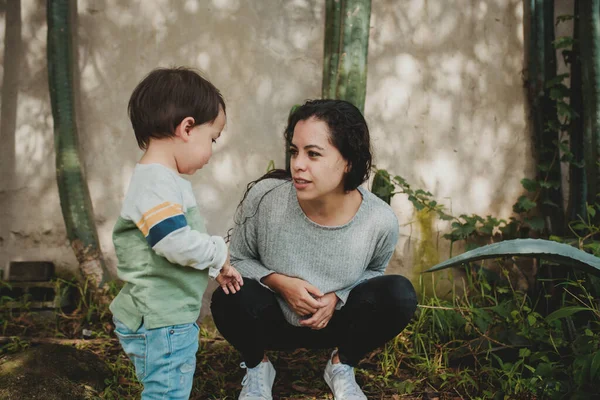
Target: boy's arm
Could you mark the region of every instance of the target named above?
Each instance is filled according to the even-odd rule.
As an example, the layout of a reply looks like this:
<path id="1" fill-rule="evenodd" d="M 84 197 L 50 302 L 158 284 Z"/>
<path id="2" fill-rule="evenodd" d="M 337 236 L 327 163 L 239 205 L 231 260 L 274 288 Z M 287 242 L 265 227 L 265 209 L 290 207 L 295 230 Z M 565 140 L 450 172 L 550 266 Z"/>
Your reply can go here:
<path id="1" fill-rule="evenodd" d="M 129 216 L 144 235 L 149 246 L 159 255 L 164 257 L 173 263 L 198 269 L 209 269 L 209 275 L 212 279 L 218 275 L 227 258 L 228 250 L 223 237 L 213 236 L 193 230 L 189 226 L 183 210 L 183 196 L 181 190 L 175 181 L 170 177 L 157 177 L 156 181 L 150 186 L 141 188 L 124 208 Z"/>
<path id="2" fill-rule="evenodd" d="M 167 258 L 170 262 L 202 270 L 208 268 L 210 277 L 214 279 L 219 273 L 226 260 L 228 249 L 223 238 L 218 236 L 213 236 L 190 229 L 186 221 L 186 225 L 168 232 L 169 229 L 165 230 L 165 236 L 152 247 L 157 254 Z"/>

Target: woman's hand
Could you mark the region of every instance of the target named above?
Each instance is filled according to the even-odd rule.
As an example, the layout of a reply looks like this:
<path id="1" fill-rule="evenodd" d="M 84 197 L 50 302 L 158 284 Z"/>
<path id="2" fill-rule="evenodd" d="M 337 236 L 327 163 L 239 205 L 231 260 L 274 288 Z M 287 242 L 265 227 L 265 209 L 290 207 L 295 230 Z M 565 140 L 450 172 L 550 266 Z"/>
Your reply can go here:
<path id="1" fill-rule="evenodd" d="M 299 321 L 302 326 L 308 327 L 314 330 L 319 330 L 325 328 L 328 324 L 333 315 L 338 299 L 335 293 L 331 292 L 323 296 L 319 299 L 321 306 L 311 317 L 305 320 Z"/>
<path id="2" fill-rule="evenodd" d="M 262 279 L 263 283 L 282 296 L 296 314 L 304 316 L 316 313 L 322 306 L 318 298 L 322 297 L 323 293 L 317 288 L 304 280 L 287 276 L 281 274 L 273 273 Z"/>

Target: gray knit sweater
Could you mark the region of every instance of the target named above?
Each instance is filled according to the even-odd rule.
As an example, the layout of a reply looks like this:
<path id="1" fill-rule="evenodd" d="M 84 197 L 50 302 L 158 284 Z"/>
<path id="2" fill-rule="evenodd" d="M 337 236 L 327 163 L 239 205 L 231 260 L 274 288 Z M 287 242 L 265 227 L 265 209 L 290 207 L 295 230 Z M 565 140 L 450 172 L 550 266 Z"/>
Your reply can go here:
<path id="1" fill-rule="evenodd" d="M 340 300 L 337 305 L 338 310 L 344 305 L 352 288 L 362 281 L 383 274 L 392 255 L 398 239 L 399 227 L 395 214 L 387 204 L 365 189 L 358 187 L 363 199 L 358 211 L 350 222 L 340 226 L 322 226 L 310 220 L 303 212 L 298 202 L 295 189 L 290 181 L 267 179 L 257 183 L 249 192 L 238 213 L 230 245 L 231 262 L 243 276 L 257 281 L 274 272 L 302 279 L 317 287 L 324 293 L 335 292 Z M 301 318 L 294 312 L 278 294 L 277 298 L 286 320 L 297 327 Z"/>

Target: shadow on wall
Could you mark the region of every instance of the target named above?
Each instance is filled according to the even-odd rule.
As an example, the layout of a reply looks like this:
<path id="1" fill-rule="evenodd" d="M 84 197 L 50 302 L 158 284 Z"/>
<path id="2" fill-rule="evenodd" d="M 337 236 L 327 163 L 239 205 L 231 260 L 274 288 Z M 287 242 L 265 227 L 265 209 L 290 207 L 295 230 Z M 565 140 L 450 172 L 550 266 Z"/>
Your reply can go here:
<path id="1" fill-rule="evenodd" d="M 519 0 L 500 0 L 476 1 L 455 0 L 447 2 L 408 1 L 402 8 L 390 2 L 375 2 L 369 56 L 368 97 L 366 114 L 371 121 L 378 121 L 376 144 L 378 158 L 390 165 L 391 172 L 404 176 L 412 183 L 432 192 L 439 200 L 452 195 L 454 212 L 507 213 L 520 191 L 519 181 L 530 167 L 525 160 L 529 157 L 530 147 L 525 118 L 523 79 L 523 2 Z M 503 189 L 505 181 L 511 184 Z"/>
<path id="2" fill-rule="evenodd" d="M 58 203 L 45 201 L 48 193 L 57 192 L 55 178 L 52 124 L 47 81 L 46 56 L 46 23 L 45 2 L 40 0 L 32 1 L 11 0 L 0 2 L 0 14 L 4 29 L 3 46 L 0 63 L 3 68 L 1 95 L 2 100 L 0 134 L 2 141 L 0 148 L 0 172 L 2 176 L 0 183 L 0 269 L 5 268 L 9 260 L 15 255 L 14 244 L 19 242 L 25 250 L 22 258 L 37 259 L 41 242 L 52 247 L 64 247 L 65 234 L 60 215 L 60 208 L 55 207 Z"/>
<path id="3" fill-rule="evenodd" d="M 525 110 L 525 91 L 523 85 L 524 49 L 523 2 L 519 0 L 495 0 L 479 1 L 453 0 L 446 2 L 406 1 L 401 7 L 391 2 L 374 2 L 369 49 L 366 115 L 373 131 L 377 166 L 404 177 L 415 187 L 427 190 L 453 214 L 472 213 L 508 217 L 512 211 L 512 205 L 523 191 L 519 181 L 532 173 L 531 149 Z M 398 198 L 394 203 L 400 211 L 401 238 L 397 254 L 391 264 L 391 269 L 409 275 L 432 266 L 450 254 L 449 242 L 441 238 L 440 232 L 449 228 L 445 221 L 424 220 Z"/>
<path id="4" fill-rule="evenodd" d="M 316 73 L 304 76 L 305 70 L 320 71 L 322 5 L 318 0 L 306 1 L 244 2 L 232 0 L 170 2 L 161 0 L 131 3 L 89 0 L 79 2 L 76 42 L 79 66 L 76 72 L 78 91 L 77 106 L 80 147 L 90 189 L 102 247 L 114 271 L 111 232 L 133 167 L 140 156 L 126 113 L 127 100 L 135 85 L 152 69 L 158 66 L 186 65 L 198 68 L 222 91 L 228 105 L 228 126 L 207 169 L 191 179 L 212 232 L 223 235 L 232 224 L 233 213 L 247 182 L 263 173 L 272 158 L 280 165 L 284 162 L 282 132 L 289 108 L 303 99 L 317 97 L 320 92 L 320 77 Z M 50 258 L 63 258 L 64 263 L 75 262 L 66 243 L 55 180 L 52 122 L 48 91 L 46 61 L 46 9 L 44 1 L 23 0 L 20 8 L 10 1 L 13 12 L 8 16 L 6 2 L 1 2 L 7 27 L 23 26 L 21 41 L 10 41 L 6 47 L 2 65 L 13 64 L 15 47 L 24 55 L 24 61 L 11 70 L 19 75 L 18 82 L 6 67 L 2 89 L 5 108 L 12 106 L 12 119 L 3 117 L 2 137 L 9 135 L 16 140 L 16 146 L 2 146 L 3 160 L 15 159 L 12 167 L 4 160 L 3 173 L 11 172 L 15 175 L 14 184 L 9 185 L 4 178 L 0 192 L 0 204 L 5 211 L 9 200 L 21 206 L 16 212 L 5 212 L 8 223 L 2 226 L 0 244 L 12 249 L 0 263 L 41 252 Z M 9 90 L 20 93 L 18 98 L 3 95 Z M 21 18 L 13 11 L 21 9 Z"/>
<path id="5" fill-rule="evenodd" d="M 89 181 L 104 250 L 110 253 L 110 229 L 118 212 L 133 166 L 140 156 L 126 112 L 128 98 L 135 85 L 152 69 L 158 66 L 188 65 L 200 69 L 221 91 L 227 103 L 227 127 L 216 147 L 209 166 L 190 178 L 207 221 L 208 229 L 215 234 L 224 235 L 232 225 L 232 217 L 246 184 L 263 173 L 272 158 L 279 165 L 284 165 L 282 133 L 289 109 L 294 104 L 320 95 L 320 79 L 322 36 L 322 6 L 320 1 L 293 1 L 248 2 L 232 0 L 175 2 L 161 1 L 127 3 L 108 1 L 102 3 L 89 1 L 79 8 L 79 38 L 81 82 L 81 146 L 84 152 Z M 305 70 L 319 72 L 305 75 Z"/>
<path id="6" fill-rule="evenodd" d="M 191 179 L 211 233 L 224 235 L 233 224 L 232 216 L 247 183 L 263 174 L 270 160 L 282 167 L 284 160 L 282 132 L 291 106 L 321 95 L 324 8 L 321 0 L 274 0 L 255 2 L 236 0 L 207 0 L 123 2 L 115 0 L 79 0 L 77 45 L 79 68 L 78 126 L 80 143 L 102 246 L 114 271 L 111 232 L 132 170 L 140 155 L 125 110 L 132 89 L 153 67 L 186 65 L 198 68 L 222 91 L 228 106 L 227 127 L 208 166 Z M 521 190 L 519 180 L 532 168 L 528 163 L 530 149 L 525 120 L 521 71 L 523 67 L 523 3 L 518 0 L 456 0 L 441 2 L 373 0 L 365 114 L 372 130 L 377 165 L 407 178 L 415 186 L 429 190 L 440 200 L 452 198 L 452 212 L 507 214 Z M 21 0 L 21 23 L 13 10 L 18 1 L 0 1 L 6 26 L 2 84 L 2 143 L 14 138 L 14 146 L 1 146 L 3 180 L 0 189 L 0 214 L 9 223 L 0 225 L 0 248 L 12 248 L 10 256 L 46 248 L 48 256 L 68 264 L 75 259 L 66 243 L 55 178 L 52 124 L 46 69 L 46 8 L 43 0 Z M 22 63 L 11 65 L 20 47 Z M 11 39 L 17 30 L 20 25 L 21 39 Z M 6 211 L 8 202 L 19 206 Z M 400 224 L 411 222 L 409 214 Z"/>

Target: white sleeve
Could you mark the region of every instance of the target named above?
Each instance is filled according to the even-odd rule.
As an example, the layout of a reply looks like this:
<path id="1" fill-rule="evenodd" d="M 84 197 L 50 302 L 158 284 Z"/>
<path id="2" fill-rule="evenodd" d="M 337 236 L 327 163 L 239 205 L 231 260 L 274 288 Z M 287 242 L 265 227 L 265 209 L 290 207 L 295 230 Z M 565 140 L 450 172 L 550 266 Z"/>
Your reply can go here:
<path id="1" fill-rule="evenodd" d="M 209 269 L 209 274 L 213 279 L 219 273 L 227 258 L 228 250 L 223 237 L 213 236 L 191 229 L 185 217 L 183 206 L 183 197 L 181 189 L 171 176 L 158 176 L 154 175 L 151 184 L 137 184 L 131 196 L 127 196 L 124 207 L 125 216 L 132 220 L 144 235 L 150 247 L 159 255 L 164 257 L 173 263 L 198 269 Z"/>

